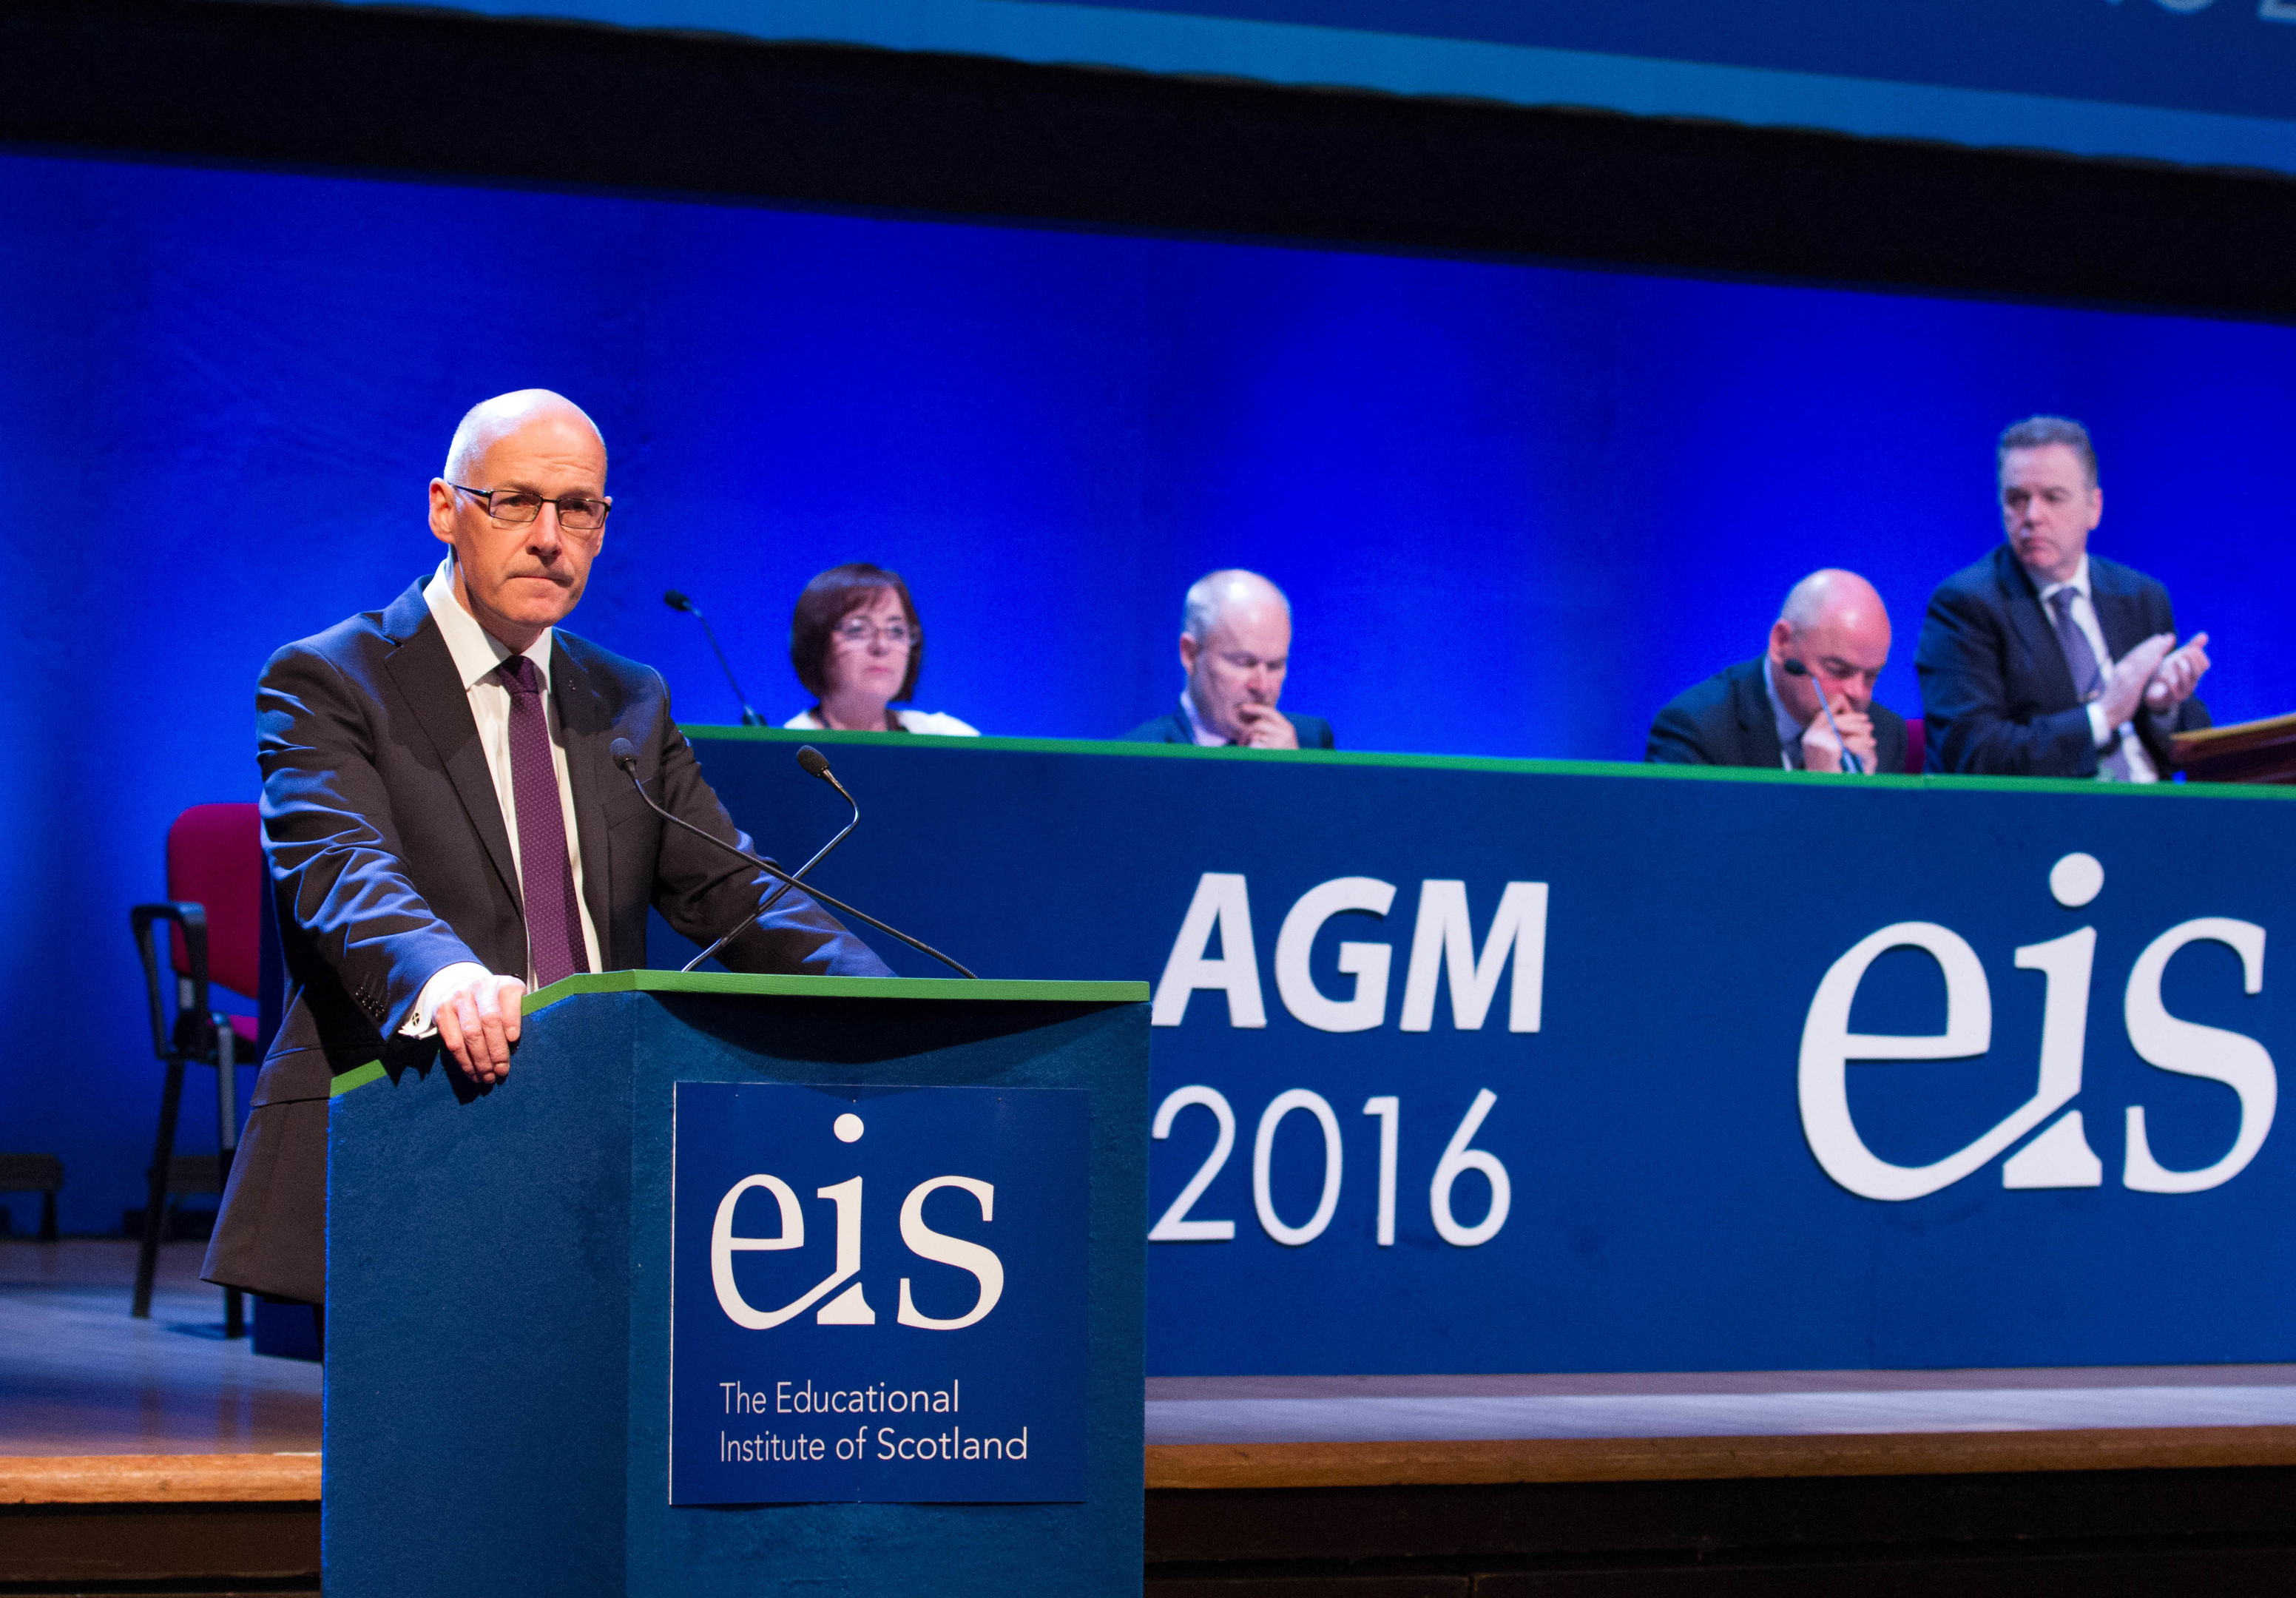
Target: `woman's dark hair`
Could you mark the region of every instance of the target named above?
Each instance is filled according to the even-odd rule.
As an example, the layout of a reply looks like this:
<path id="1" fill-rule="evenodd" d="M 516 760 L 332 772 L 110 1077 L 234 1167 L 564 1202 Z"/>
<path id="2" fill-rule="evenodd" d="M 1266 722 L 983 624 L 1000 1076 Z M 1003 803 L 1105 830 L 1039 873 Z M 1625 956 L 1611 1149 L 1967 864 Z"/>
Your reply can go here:
<path id="1" fill-rule="evenodd" d="M 920 673 L 924 643 L 921 623 L 907 587 L 898 574 L 865 561 L 836 566 L 814 577 L 797 601 L 791 630 L 791 659 L 801 684 L 819 701 L 824 696 L 827 666 L 837 627 L 851 614 L 872 604 L 880 592 L 890 591 L 898 595 L 911 635 L 906 673 L 894 700 L 906 701 L 913 697 Z"/>

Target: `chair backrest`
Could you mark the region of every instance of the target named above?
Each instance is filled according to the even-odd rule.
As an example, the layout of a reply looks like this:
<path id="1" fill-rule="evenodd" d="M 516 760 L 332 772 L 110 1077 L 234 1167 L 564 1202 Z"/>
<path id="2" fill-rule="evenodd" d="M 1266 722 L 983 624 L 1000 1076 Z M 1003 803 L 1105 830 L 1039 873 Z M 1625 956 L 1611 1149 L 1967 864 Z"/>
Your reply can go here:
<path id="1" fill-rule="evenodd" d="M 210 982 L 250 999 L 258 997 L 260 982 L 260 919 L 263 875 L 261 831 L 258 805 L 246 802 L 196 805 L 184 811 L 169 827 L 167 844 L 168 897 L 202 905 L 207 917 Z M 178 976 L 190 973 L 188 952 L 179 931 L 172 935 L 172 963 Z"/>
<path id="2" fill-rule="evenodd" d="M 1925 717 L 1915 717 L 1906 720 L 1906 744 L 1905 774 L 1921 775 L 1925 770 L 1926 734 Z"/>

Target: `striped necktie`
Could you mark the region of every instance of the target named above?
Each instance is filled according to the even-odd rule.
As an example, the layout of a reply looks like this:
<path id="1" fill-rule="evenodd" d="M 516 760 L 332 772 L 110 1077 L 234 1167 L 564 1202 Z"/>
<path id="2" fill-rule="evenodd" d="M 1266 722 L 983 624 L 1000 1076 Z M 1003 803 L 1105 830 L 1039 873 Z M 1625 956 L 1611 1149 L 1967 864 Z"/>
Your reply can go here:
<path id="1" fill-rule="evenodd" d="M 2049 598 L 2054 627 L 2075 686 L 2084 705 L 2099 698 L 2103 689 L 2103 673 L 2092 646 L 2072 615 L 2071 606 L 2078 591 L 2070 586 L 2057 589 Z M 2109 749 L 2100 751 L 2100 768 L 2111 780 L 2129 781 L 2131 771 L 2116 728 Z"/>

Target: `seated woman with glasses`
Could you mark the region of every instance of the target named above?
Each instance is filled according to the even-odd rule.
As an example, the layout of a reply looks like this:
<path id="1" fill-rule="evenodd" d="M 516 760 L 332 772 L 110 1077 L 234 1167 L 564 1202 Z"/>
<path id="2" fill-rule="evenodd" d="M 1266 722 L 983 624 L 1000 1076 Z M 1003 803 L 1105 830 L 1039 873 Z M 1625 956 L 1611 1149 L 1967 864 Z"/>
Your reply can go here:
<path id="1" fill-rule="evenodd" d="M 816 697 L 816 704 L 783 725 L 794 729 L 914 733 L 948 735 L 978 735 L 978 730 L 953 716 L 890 708 L 892 701 L 910 700 L 915 691 L 924 648 L 921 627 L 908 591 L 898 575 L 872 564 L 853 562 L 822 572 L 809 582 L 797 602 L 791 633 L 791 658 L 801 684 Z"/>

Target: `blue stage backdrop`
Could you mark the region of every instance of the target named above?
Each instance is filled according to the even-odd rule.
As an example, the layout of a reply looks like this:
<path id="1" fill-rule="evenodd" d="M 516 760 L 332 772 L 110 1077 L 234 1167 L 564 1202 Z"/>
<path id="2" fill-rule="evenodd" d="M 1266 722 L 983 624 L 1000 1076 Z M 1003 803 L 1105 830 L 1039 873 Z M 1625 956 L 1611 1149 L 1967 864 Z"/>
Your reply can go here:
<path id="1" fill-rule="evenodd" d="M 43 1042 L 0 1073 L 0 1146 L 62 1151 L 68 1226 L 108 1229 L 138 1196 L 157 1101 L 125 910 L 160 893 L 162 831 L 185 804 L 253 795 L 252 680 L 273 647 L 390 599 L 436 561 L 422 499 L 458 414 L 488 393 L 544 383 L 588 406 L 614 450 L 615 518 L 577 630 L 665 669 L 689 720 L 730 720 L 734 704 L 693 624 L 659 603 L 674 585 L 710 611 L 754 700 L 778 721 L 806 703 L 784 660 L 788 607 L 808 575 L 841 560 L 877 559 L 911 579 L 931 638 L 920 702 L 1005 734 L 1118 734 L 1171 702 L 1179 594 L 1205 569 L 1246 563 L 1287 586 L 1299 611 L 1290 706 L 1331 717 L 1343 748 L 1634 759 L 1652 712 L 1677 689 L 1753 651 L 1785 587 L 1819 563 L 1849 564 L 1876 580 L 1900 627 L 1882 699 L 1914 712 L 1913 636 L 1930 586 L 1992 544 L 1991 438 L 2006 420 L 2042 409 L 2086 418 L 2104 450 L 2107 512 L 2096 547 L 2158 574 L 2217 643 L 2209 699 L 2234 717 L 2288 709 L 2296 692 L 2281 598 L 2296 582 L 2282 420 L 2296 409 L 2296 331 L 2290 327 L 1589 270 L 17 155 L 1 158 L 0 561 L 20 610 L 0 650 L 21 738 L 0 811 L 5 1003 Z M 197 1095 L 184 1119 L 190 1147 L 209 1135 Z"/>

